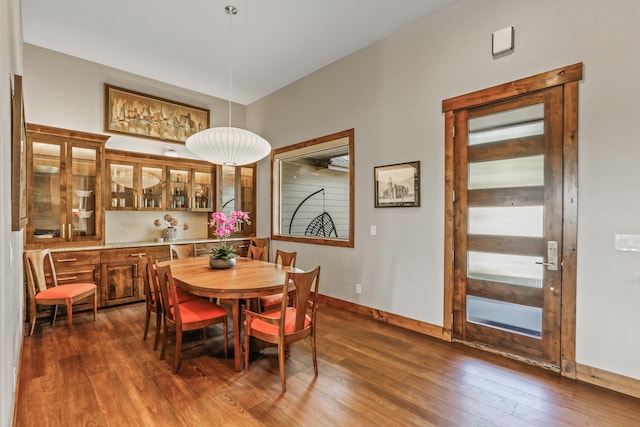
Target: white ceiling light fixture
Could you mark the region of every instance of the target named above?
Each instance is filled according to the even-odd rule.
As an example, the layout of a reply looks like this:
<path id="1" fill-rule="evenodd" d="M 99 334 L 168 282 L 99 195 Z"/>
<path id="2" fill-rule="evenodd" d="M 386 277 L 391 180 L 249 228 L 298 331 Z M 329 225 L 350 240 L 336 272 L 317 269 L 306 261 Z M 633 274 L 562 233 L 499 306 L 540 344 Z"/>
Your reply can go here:
<path id="1" fill-rule="evenodd" d="M 215 164 L 236 166 L 253 163 L 267 156 L 271 150 L 269 143 L 263 138 L 253 132 L 243 129 L 231 127 L 231 66 L 232 62 L 230 53 L 229 66 L 229 126 L 206 129 L 190 136 L 186 142 L 187 149 L 200 158 Z M 229 32 L 231 41 L 232 37 L 231 25 L 232 16 L 237 14 L 237 8 L 230 5 L 225 7 L 225 11 L 230 17 Z"/>

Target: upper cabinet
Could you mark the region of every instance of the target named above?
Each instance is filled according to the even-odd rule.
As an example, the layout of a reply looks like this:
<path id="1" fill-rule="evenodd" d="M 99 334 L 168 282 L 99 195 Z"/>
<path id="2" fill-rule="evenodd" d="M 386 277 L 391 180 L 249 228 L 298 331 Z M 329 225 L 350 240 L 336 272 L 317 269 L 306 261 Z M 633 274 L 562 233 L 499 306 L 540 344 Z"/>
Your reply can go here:
<path id="1" fill-rule="evenodd" d="M 27 166 L 28 192 L 28 223 L 26 227 L 25 238 L 27 250 L 41 247 L 82 246 L 98 244 L 103 242 L 104 223 L 103 219 L 102 178 L 103 152 L 108 136 L 32 124 L 27 124 L 28 153 Z"/>
<path id="2" fill-rule="evenodd" d="M 106 160 L 108 201 L 106 208 L 110 210 L 177 210 L 210 212 L 215 209 L 215 200 L 214 195 L 216 176 L 216 166 L 203 161 L 179 159 L 113 150 L 107 150 Z"/>

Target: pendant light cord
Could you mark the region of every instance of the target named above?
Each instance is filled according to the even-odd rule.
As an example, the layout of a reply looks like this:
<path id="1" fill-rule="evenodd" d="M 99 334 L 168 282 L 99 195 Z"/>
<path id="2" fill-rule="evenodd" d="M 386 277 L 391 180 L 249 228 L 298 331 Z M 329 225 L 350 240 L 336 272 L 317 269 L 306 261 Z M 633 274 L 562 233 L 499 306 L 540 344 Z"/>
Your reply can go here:
<path id="1" fill-rule="evenodd" d="M 231 128 L 231 115 L 232 103 L 231 99 L 232 85 L 232 68 L 233 56 L 232 54 L 233 50 L 232 46 L 233 36 L 233 26 L 232 24 L 233 16 L 237 14 L 237 8 L 231 5 L 225 7 L 225 11 L 229 16 L 229 67 L 228 73 L 229 75 L 229 86 L 228 99 L 229 103 L 228 108 L 228 127 Z"/>

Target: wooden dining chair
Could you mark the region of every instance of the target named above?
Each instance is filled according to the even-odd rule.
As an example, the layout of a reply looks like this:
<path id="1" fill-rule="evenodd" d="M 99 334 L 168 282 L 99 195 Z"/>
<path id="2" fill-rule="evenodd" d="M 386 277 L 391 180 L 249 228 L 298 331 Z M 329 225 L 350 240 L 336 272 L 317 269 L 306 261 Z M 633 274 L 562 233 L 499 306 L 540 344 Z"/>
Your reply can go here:
<path id="1" fill-rule="evenodd" d="M 282 296 L 281 292 L 276 294 L 264 296 L 259 298 L 259 310 L 262 312 L 267 311 L 275 307 L 279 307 L 282 301 Z M 276 252 L 275 263 L 284 266 L 296 267 L 295 266 L 297 256 L 297 252 L 286 252 L 278 249 Z"/>
<path id="2" fill-rule="evenodd" d="M 69 334 L 73 334 L 72 324 L 73 316 L 73 303 L 92 297 L 94 322 L 97 316 L 97 286 L 94 282 L 71 283 L 59 285 L 50 249 L 44 249 L 39 251 L 30 251 L 24 252 L 24 262 L 27 275 L 27 281 L 30 304 L 30 325 L 29 336 L 34 333 L 37 305 L 54 306 L 51 321 L 51 325 L 55 323 L 59 303 L 66 305 Z M 51 277 L 50 283 L 53 286 L 47 287 L 47 276 L 44 265 L 48 266 Z"/>
<path id="3" fill-rule="evenodd" d="M 161 322 L 163 317 L 162 304 L 162 300 L 155 268 L 153 257 L 140 254 L 140 269 L 142 274 L 143 284 L 145 294 L 146 308 L 145 327 L 143 337 L 143 341 L 147 338 L 151 315 L 155 313 L 155 321 L 156 325 L 154 343 L 153 349 L 156 350 L 158 346 L 159 338 L 161 331 Z M 200 298 L 194 295 L 177 288 L 177 297 L 179 302 L 184 302 L 193 299 Z"/>
<path id="4" fill-rule="evenodd" d="M 227 311 L 219 305 L 205 299 L 197 298 L 178 303 L 177 288 L 172 276 L 170 265 L 161 266 L 156 263 L 156 271 L 162 299 L 164 318 L 164 333 L 161 351 L 160 359 L 164 359 L 165 352 L 169 334 L 169 327 L 175 330 L 175 352 L 173 366 L 173 374 L 178 372 L 181 362 L 182 334 L 186 331 L 202 329 L 206 341 L 206 327 L 223 322 L 225 360 L 227 358 L 228 344 L 228 332 Z"/>
<path id="5" fill-rule="evenodd" d="M 266 238 L 251 237 L 250 240 L 249 246 L 259 247 L 264 249 L 261 260 L 265 261 L 269 261 L 269 244 L 270 240 L 267 236 Z"/>
<path id="6" fill-rule="evenodd" d="M 308 272 L 287 272 L 284 281 L 282 294 L 287 297 L 282 299 L 281 308 L 262 313 L 245 310 L 245 333 L 244 340 L 245 372 L 249 371 L 250 336 L 271 344 L 277 344 L 278 350 L 278 358 L 282 392 L 286 393 L 285 364 L 285 353 L 289 353 L 291 344 L 304 338 L 310 337 L 311 350 L 315 376 L 318 374 L 316 347 L 316 319 L 318 303 L 318 294 L 320 266 Z M 294 285 L 295 291 L 289 294 L 290 280 Z"/>
<path id="7" fill-rule="evenodd" d="M 191 257 L 196 257 L 196 251 L 195 244 L 170 244 L 170 258 L 171 260 L 175 259 L 179 259 Z"/>
<path id="8" fill-rule="evenodd" d="M 249 245 L 247 249 L 247 258 L 251 259 L 262 260 L 263 258 L 265 248 L 261 247 L 253 246 Z"/>

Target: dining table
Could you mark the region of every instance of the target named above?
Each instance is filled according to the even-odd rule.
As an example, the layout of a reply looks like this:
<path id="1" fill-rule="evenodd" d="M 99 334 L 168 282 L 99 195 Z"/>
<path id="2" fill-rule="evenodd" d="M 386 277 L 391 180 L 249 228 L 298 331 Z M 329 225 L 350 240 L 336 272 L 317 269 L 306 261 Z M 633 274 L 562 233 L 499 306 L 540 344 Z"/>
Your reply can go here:
<path id="1" fill-rule="evenodd" d="M 236 265 L 226 269 L 214 269 L 209 266 L 209 257 L 203 256 L 178 259 L 158 263 L 162 265 L 170 265 L 173 278 L 177 286 L 192 294 L 209 298 L 219 298 L 231 306 L 231 311 L 233 324 L 234 366 L 236 371 L 240 371 L 243 366 L 241 335 L 242 311 L 241 306 L 242 302 L 264 296 L 282 292 L 286 271 L 303 272 L 300 269 L 243 257 L 236 257 Z M 294 285 L 291 281 L 290 287 Z"/>

